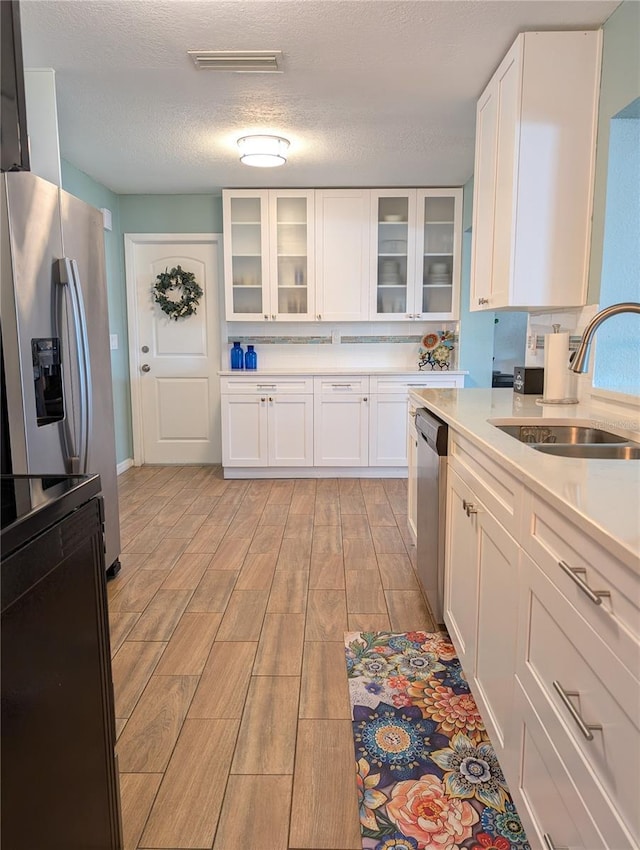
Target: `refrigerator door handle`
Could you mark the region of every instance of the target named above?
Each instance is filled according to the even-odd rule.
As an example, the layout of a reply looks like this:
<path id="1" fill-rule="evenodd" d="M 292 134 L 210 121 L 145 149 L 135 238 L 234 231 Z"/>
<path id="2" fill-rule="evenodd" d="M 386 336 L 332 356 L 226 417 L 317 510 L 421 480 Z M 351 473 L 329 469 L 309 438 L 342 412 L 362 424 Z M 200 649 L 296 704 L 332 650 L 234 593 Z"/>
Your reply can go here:
<path id="1" fill-rule="evenodd" d="M 72 473 L 86 473 L 88 465 L 88 451 L 91 428 L 92 391 L 87 328 L 77 260 L 64 257 L 58 260 L 59 284 L 68 286 L 78 361 L 78 373 L 80 412 L 80 431 L 78 443 L 70 451 L 70 428 L 68 424 L 69 416 L 65 417 L 65 441 Z"/>

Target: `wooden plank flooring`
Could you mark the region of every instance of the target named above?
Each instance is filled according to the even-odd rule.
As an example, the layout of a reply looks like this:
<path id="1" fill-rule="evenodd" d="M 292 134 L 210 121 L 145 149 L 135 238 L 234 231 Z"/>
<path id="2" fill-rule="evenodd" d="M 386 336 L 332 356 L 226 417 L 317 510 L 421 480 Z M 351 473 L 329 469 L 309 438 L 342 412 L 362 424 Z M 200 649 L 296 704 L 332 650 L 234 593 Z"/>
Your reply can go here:
<path id="1" fill-rule="evenodd" d="M 433 623 L 415 578 L 415 551 L 406 528 L 406 481 L 393 479 L 325 479 L 224 481 L 220 467 L 143 467 L 130 469 L 119 478 L 123 570 L 108 586 L 125 850 L 357 850 L 361 848 L 343 637 L 345 630 L 433 630 Z"/>

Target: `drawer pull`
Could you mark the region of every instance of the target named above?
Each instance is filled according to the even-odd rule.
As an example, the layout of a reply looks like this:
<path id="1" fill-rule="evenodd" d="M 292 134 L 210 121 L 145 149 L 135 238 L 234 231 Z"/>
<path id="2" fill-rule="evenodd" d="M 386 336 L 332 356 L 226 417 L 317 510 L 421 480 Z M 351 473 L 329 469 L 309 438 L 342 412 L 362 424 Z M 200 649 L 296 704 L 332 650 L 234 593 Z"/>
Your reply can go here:
<path id="1" fill-rule="evenodd" d="M 330 385 L 334 388 L 350 388 L 352 384 L 348 383 L 333 383 Z"/>
<path id="2" fill-rule="evenodd" d="M 596 605 L 600 605 L 603 597 L 610 597 L 610 591 L 594 591 L 580 575 L 586 575 L 586 569 L 579 567 L 572 567 L 562 560 L 558 562 L 559 567 L 565 572 L 591 601 Z"/>
<path id="3" fill-rule="evenodd" d="M 562 847 L 555 845 L 551 837 L 548 833 L 543 833 L 543 839 L 545 844 L 548 850 L 569 850 L 569 848 L 562 846 Z"/>
<path id="4" fill-rule="evenodd" d="M 570 697 L 578 698 L 580 693 L 571 691 L 565 691 L 561 684 L 557 680 L 553 680 L 553 685 L 560 698 L 575 722 L 583 736 L 589 741 L 593 740 L 592 730 L 602 731 L 602 726 L 599 724 L 586 724 L 580 714 L 571 701 Z"/>
<path id="5" fill-rule="evenodd" d="M 266 389 L 264 388 L 272 389 L 276 387 L 276 385 L 274 384 L 257 384 L 258 389 Z"/>

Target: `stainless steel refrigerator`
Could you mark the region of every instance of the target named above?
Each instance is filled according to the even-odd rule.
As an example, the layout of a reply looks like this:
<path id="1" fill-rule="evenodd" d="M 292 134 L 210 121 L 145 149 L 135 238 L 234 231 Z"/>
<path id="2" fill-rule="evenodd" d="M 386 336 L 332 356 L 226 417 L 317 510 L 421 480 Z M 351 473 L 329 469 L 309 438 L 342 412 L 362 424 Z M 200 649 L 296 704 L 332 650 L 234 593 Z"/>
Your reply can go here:
<path id="1" fill-rule="evenodd" d="M 1 290 L 0 309 L 12 470 L 14 474 L 26 473 L 35 475 L 99 473 L 105 508 L 105 560 L 108 574 L 115 575 L 119 569 L 120 539 L 103 225 L 101 212 L 30 172 L 1 174 L 0 251 Z"/>

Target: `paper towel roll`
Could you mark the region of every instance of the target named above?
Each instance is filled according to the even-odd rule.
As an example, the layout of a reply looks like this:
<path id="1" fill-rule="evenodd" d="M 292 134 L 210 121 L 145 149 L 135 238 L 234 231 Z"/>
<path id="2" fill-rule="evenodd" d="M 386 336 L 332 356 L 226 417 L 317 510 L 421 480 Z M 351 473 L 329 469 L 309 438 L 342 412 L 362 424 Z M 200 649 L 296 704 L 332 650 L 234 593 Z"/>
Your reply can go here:
<path id="1" fill-rule="evenodd" d="M 544 340 L 544 388 L 543 401 L 557 401 L 565 399 L 569 396 L 569 332 L 558 333 L 546 334 Z"/>

